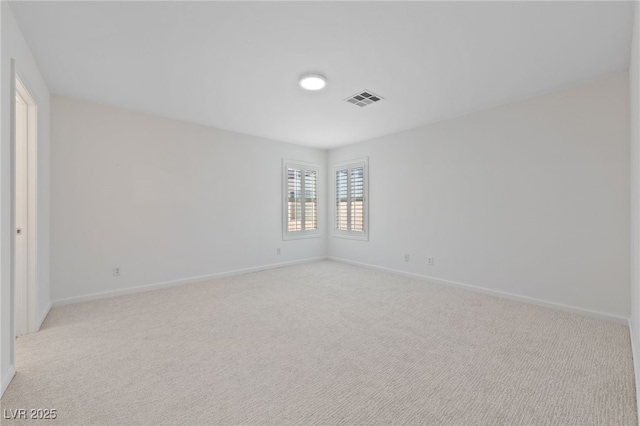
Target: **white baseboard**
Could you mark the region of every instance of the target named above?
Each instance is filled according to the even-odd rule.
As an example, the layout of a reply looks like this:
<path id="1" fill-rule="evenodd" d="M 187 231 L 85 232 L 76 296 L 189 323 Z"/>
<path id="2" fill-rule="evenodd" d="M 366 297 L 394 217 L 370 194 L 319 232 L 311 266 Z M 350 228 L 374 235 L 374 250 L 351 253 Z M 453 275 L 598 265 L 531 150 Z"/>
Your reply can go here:
<path id="1" fill-rule="evenodd" d="M 43 323 L 46 318 L 52 307 L 52 303 L 50 301 L 41 314 L 39 318 L 36 331 L 39 331 L 42 326 Z"/>
<path id="2" fill-rule="evenodd" d="M 602 312 L 585 309 L 534 298 L 496 290 L 489 289 L 484 287 L 437 278 L 374 265 L 341 258 L 333 257 L 329 256 L 328 259 L 340 262 L 382 271 L 443 285 L 462 289 L 511 300 L 558 310 L 592 318 L 625 325 L 629 325 L 629 318 L 614 315 Z"/>
<path id="3" fill-rule="evenodd" d="M 534 298 L 473 285 L 399 270 L 341 258 L 329 256 L 330 257 L 319 257 L 265 265 L 175 280 L 110 291 L 71 297 L 52 301 L 49 308 L 88 301 L 148 291 L 225 277 L 307 263 L 328 259 L 340 262 L 382 271 L 439 284 L 525 303 L 531 304 L 624 325 L 629 325 L 629 318 L 601 312 Z M 46 316 L 48 310 L 41 317 L 42 322 Z"/>
<path id="4" fill-rule="evenodd" d="M 124 295 L 150 291 L 164 288 L 210 280 L 213 279 L 250 273 L 307 263 L 328 259 L 324 257 L 310 258 L 299 260 L 284 262 L 228 271 L 205 275 L 174 280 L 151 284 L 104 292 L 90 294 L 55 300 L 51 302 L 51 307 L 57 307 L 72 304 Z"/>
<path id="5" fill-rule="evenodd" d="M 8 387 L 11 381 L 15 375 L 15 367 L 14 365 L 10 365 L 8 369 L 4 372 L 2 373 L 0 387 L 0 399 Z"/>

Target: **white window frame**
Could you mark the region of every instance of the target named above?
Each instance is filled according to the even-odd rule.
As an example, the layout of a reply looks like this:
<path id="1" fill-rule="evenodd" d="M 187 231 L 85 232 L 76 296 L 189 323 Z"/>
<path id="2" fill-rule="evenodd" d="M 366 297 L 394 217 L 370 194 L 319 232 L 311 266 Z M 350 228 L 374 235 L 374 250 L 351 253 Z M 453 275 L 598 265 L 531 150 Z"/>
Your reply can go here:
<path id="1" fill-rule="evenodd" d="M 337 163 L 332 168 L 332 201 L 333 209 L 332 219 L 333 229 L 332 236 L 339 238 L 344 238 L 365 241 L 369 241 L 369 203 L 368 190 L 369 186 L 368 163 L 368 157 Z M 336 173 L 341 170 L 350 170 L 358 167 L 363 167 L 363 201 L 364 205 L 363 212 L 363 231 L 343 230 L 337 229 L 336 182 Z M 348 198 L 350 198 L 350 191 L 348 188 Z"/>
<path id="2" fill-rule="evenodd" d="M 320 227 L 321 204 L 320 197 L 320 180 L 321 176 L 320 169 L 320 165 L 311 163 L 293 160 L 283 159 L 282 166 L 282 220 L 283 240 L 291 240 L 307 238 L 316 238 L 321 236 Z M 304 229 L 305 223 L 305 202 L 302 203 L 302 230 L 296 231 L 289 231 L 288 226 L 288 182 L 287 178 L 289 168 L 301 169 L 303 178 L 301 186 L 304 194 L 304 172 L 308 170 L 316 172 L 316 190 L 317 212 L 317 229 L 309 230 Z"/>

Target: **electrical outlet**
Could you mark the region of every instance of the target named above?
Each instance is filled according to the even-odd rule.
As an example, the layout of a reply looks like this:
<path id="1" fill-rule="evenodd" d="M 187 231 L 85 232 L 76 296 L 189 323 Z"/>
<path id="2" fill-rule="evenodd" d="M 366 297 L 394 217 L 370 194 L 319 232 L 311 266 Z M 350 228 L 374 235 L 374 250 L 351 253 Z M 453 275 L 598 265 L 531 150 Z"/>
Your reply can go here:
<path id="1" fill-rule="evenodd" d="M 404 260 L 405 262 L 409 262 L 409 254 L 405 254 L 404 256 Z"/>
<path id="2" fill-rule="evenodd" d="M 432 257 L 428 257 L 427 259 L 427 263 L 429 266 L 433 266 L 434 264 L 434 258 Z"/>
<path id="3" fill-rule="evenodd" d="M 121 276 L 121 271 L 120 267 L 114 267 L 113 270 L 113 276 L 117 277 L 120 276 Z"/>
<path id="4" fill-rule="evenodd" d="M 281 255 L 281 248 L 277 248 L 277 249 L 276 252 L 277 250 L 277 255 Z"/>

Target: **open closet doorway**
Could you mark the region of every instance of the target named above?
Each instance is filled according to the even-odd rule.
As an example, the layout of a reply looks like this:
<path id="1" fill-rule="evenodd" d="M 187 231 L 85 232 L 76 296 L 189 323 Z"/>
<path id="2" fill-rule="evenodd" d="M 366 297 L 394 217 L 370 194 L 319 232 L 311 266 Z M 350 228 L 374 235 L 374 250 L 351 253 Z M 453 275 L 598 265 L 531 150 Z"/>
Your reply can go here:
<path id="1" fill-rule="evenodd" d="M 15 75 L 15 119 L 14 146 L 15 160 L 14 173 L 15 193 L 14 212 L 15 216 L 14 261 L 14 326 L 16 337 L 29 333 L 37 331 L 36 304 L 36 211 L 37 143 L 36 134 L 37 128 L 36 103 L 18 76 Z"/>

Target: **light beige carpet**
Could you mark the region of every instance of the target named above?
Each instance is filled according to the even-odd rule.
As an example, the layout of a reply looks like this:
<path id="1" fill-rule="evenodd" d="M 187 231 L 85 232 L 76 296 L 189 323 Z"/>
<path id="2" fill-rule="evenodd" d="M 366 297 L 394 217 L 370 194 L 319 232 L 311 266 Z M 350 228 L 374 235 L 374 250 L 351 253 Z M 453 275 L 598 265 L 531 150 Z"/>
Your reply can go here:
<path id="1" fill-rule="evenodd" d="M 55 408 L 62 424 L 444 424 L 467 425 L 520 424 L 570 424 L 637 425 L 630 342 L 627 327 L 329 261 L 319 262 L 53 309 L 39 333 L 17 339 L 17 374 L 1 402 L 2 409 Z"/>

